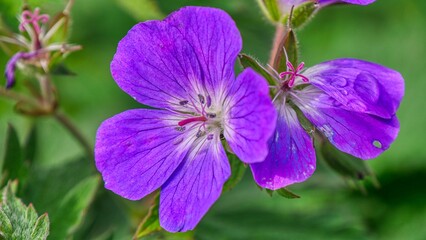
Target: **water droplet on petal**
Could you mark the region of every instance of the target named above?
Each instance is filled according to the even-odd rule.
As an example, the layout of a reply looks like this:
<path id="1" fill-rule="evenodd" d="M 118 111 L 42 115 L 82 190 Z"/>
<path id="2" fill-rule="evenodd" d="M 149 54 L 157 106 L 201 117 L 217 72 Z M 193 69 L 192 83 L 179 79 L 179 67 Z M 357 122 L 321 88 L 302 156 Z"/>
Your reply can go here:
<path id="1" fill-rule="evenodd" d="M 382 149 L 382 147 L 383 147 L 381 142 L 377 140 L 375 140 L 374 142 L 373 140 L 373 145 L 377 148 Z"/>
<path id="2" fill-rule="evenodd" d="M 380 96 L 380 89 L 379 84 L 376 78 L 372 75 L 368 73 L 364 72 L 359 74 L 358 75 L 354 83 L 354 88 L 357 93 L 361 98 L 367 102 L 372 103 L 376 103 L 378 100 Z"/>
<path id="3" fill-rule="evenodd" d="M 331 81 L 331 83 L 330 83 L 333 87 L 340 88 L 346 87 L 348 84 L 348 82 L 346 78 L 342 77 L 334 77 Z"/>

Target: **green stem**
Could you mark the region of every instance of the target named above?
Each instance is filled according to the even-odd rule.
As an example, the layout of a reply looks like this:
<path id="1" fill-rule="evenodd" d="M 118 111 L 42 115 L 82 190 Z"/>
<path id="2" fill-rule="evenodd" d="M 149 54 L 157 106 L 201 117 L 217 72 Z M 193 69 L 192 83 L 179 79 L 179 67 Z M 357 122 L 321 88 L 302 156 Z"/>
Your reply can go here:
<path id="1" fill-rule="evenodd" d="M 85 137 L 79 130 L 71 121 L 67 116 L 62 113 L 58 111 L 55 111 L 53 115 L 58 122 L 69 131 L 80 144 L 84 149 L 87 155 L 88 156 L 92 158 L 94 157 L 93 154 L 93 149 L 91 145 L 87 140 Z"/>

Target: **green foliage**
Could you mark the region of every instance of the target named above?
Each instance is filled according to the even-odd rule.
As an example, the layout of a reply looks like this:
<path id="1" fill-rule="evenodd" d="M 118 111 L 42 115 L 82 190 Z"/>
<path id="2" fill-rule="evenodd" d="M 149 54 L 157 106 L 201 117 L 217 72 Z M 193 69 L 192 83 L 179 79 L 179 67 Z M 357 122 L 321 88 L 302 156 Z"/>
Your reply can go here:
<path id="1" fill-rule="evenodd" d="M 323 139 L 320 149 L 324 160 L 329 166 L 343 177 L 350 180 L 357 182 L 360 180 L 364 180 L 365 178 L 370 177 L 374 184 L 378 185 L 377 179 L 364 160 L 362 160 L 353 156 L 340 151 L 333 146 L 329 141 Z"/>
<path id="2" fill-rule="evenodd" d="M 19 140 L 18 135 L 14 127 L 9 123 L 6 135 L 6 142 L 5 155 L 3 160 L 0 164 L 0 169 L 2 169 L 0 173 L 0 177 L 4 179 L 6 178 L 13 179 L 18 179 L 21 181 L 25 181 L 28 174 L 28 167 L 25 163 L 24 159 L 25 155 L 25 148 L 20 146 L 22 145 Z"/>
<path id="3" fill-rule="evenodd" d="M 81 159 L 58 167 L 43 169 L 34 169 L 25 192 L 25 198 L 30 200 L 41 209 L 49 213 L 51 221 L 51 235 L 52 239 L 64 239 L 75 232 L 82 222 L 86 212 L 94 198 L 99 182 L 99 177 L 91 174 L 91 171 L 84 167 L 88 164 L 87 159 Z M 45 186 L 49 186 L 47 189 Z"/>
<path id="4" fill-rule="evenodd" d="M 149 209 L 147 214 L 143 220 L 138 227 L 133 239 L 143 239 L 148 240 L 150 239 L 155 240 L 159 239 L 176 240 L 190 240 L 194 239 L 193 236 L 194 232 L 191 231 L 183 233 L 170 233 L 162 229 L 159 222 L 159 204 L 160 192 L 157 192 Z"/>
<path id="5" fill-rule="evenodd" d="M 264 13 L 267 17 L 269 19 L 273 22 L 278 22 L 280 19 L 282 14 L 280 8 L 279 4 L 279 0 L 257 0 L 258 3 L 260 7 Z"/>
<path id="6" fill-rule="evenodd" d="M 297 29 L 301 27 L 307 23 L 315 14 L 317 9 L 318 9 L 318 5 L 316 3 L 312 2 L 306 2 L 293 9 L 293 12 L 289 15 L 282 18 L 283 19 L 282 23 L 287 26 L 287 25 L 293 29 Z"/>
<path id="7" fill-rule="evenodd" d="M 33 125 L 31 128 L 27 138 L 24 145 L 24 159 L 30 163 L 34 161 L 36 155 L 38 144 L 37 137 L 38 139 L 38 132 L 37 128 Z"/>
<path id="8" fill-rule="evenodd" d="M 116 0 L 117 3 L 132 16 L 139 21 L 142 21 L 150 19 L 160 19 L 164 17 L 164 15 L 161 11 L 157 5 L 156 1 L 152 0 Z"/>
<path id="9" fill-rule="evenodd" d="M 52 229 L 51 233 L 52 239 L 64 239 L 75 232 L 77 228 L 82 222 L 84 218 L 86 212 L 95 195 L 95 193 L 99 183 L 99 179 L 96 175 L 92 177 L 89 177 L 83 180 L 69 191 L 64 197 L 58 204 L 58 207 L 51 211 L 51 215 Z"/>
<path id="10" fill-rule="evenodd" d="M 286 188 L 282 188 L 275 191 L 276 192 L 281 196 L 289 199 L 300 198 L 300 196 L 290 191 L 290 190 Z"/>
<path id="11" fill-rule="evenodd" d="M 275 190 L 265 189 L 266 193 L 270 196 L 272 197 L 275 192 L 280 196 L 281 196 L 288 199 L 293 199 L 300 198 L 300 196 L 294 193 L 287 188 L 282 188 Z M 261 190 L 263 190 L 262 187 Z"/>
<path id="12" fill-rule="evenodd" d="M 22 202 L 22 201 L 15 196 L 17 186 L 17 182 L 9 182 L 2 192 L 2 200 L 0 204 L 0 239 L 21 240 L 25 240 L 29 239 L 36 240 L 46 239 L 49 234 L 49 219 L 47 213 L 39 217 L 36 212 L 36 211 L 31 203 L 27 208 Z"/>
<path id="13" fill-rule="evenodd" d="M 160 231 L 162 229 L 159 222 L 159 198 L 160 194 L 158 193 L 157 193 L 153 200 L 153 202 L 147 214 L 139 226 L 135 234 L 134 238 L 136 239 L 140 239 L 153 233 Z"/>
<path id="14" fill-rule="evenodd" d="M 223 192 L 229 191 L 230 190 L 236 186 L 242 179 L 245 173 L 247 168 L 245 165 L 236 155 L 232 154 L 228 154 L 228 158 L 230 163 L 231 169 L 231 174 L 230 178 L 226 181 L 223 187 Z"/>
<path id="15" fill-rule="evenodd" d="M 23 5 L 21 0 L 1 0 L 0 5 L 1 10 L 0 13 L 0 18 L 5 21 L 4 27 L 5 26 L 10 26 L 16 28 L 18 25 L 18 21 L 16 17 L 17 16 L 18 16 L 21 9 Z M 0 24 L 0 33 L 4 32 L 3 24 Z"/>

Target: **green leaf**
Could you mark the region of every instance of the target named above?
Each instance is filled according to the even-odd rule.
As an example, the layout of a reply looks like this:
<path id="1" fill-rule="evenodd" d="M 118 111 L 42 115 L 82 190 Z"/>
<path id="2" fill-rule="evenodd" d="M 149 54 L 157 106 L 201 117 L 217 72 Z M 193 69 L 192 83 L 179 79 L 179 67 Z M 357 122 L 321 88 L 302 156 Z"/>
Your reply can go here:
<path id="1" fill-rule="evenodd" d="M 99 182 L 98 176 L 94 176 L 90 167 L 90 160 L 82 158 L 76 161 L 73 161 L 63 165 L 48 168 L 32 167 L 32 171 L 26 188 L 24 192 L 24 200 L 31 201 L 41 210 L 49 213 L 52 229 L 50 234 L 52 239 L 66 239 L 69 235 L 74 233 L 83 221 L 83 217 L 87 211 L 95 195 Z"/>
<path id="2" fill-rule="evenodd" d="M 162 229 L 159 222 L 159 197 L 160 195 L 161 194 L 157 193 L 149 210 L 147 214 L 139 226 L 134 236 L 135 239 L 140 239 L 153 233 L 161 231 Z"/>
<path id="3" fill-rule="evenodd" d="M 290 191 L 290 190 L 286 188 L 282 188 L 275 191 L 275 193 L 276 191 L 279 195 L 284 197 L 290 199 L 300 198 L 300 196 Z"/>
<path id="4" fill-rule="evenodd" d="M 59 63 L 55 65 L 52 71 L 53 76 L 54 75 L 63 76 L 76 76 L 76 73 L 72 71 L 66 66 L 62 63 Z"/>
<path id="5" fill-rule="evenodd" d="M 164 18 L 164 15 L 159 8 L 155 0 L 116 0 L 118 4 L 138 21 L 142 21 L 150 19 L 160 19 Z"/>
<path id="6" fill-rule="evenodd" d="M 230 163 L 231 169 L 231 174 L 230 178 L 226 181 L 223 188 L 223 192 L 229 191 L 230 190 L 236 186 L 242 179 L 244 175 L 247 168 L 245 164 L 235 155 L 231 154 L 228 154 L 228 158 Z"/>
<path id="7" fill-rule="evenodd" d="M 147 214 L 139 226 L 135 234 L 134 235 L 133 239 L 143 239 L 145 240 L 154 239 L 183 240 L 193 240 L 193 232 L 189 231 L 184 233 L 170 233 L 162 229 L 159 222 L 159 198 L 160 194 L 158 192 L 154 198 L 153 202 Z"/>
<path id="8" fill-rule="evenodd" d="M 1 4 L 0 2 L 1 8 L 0 17 L 4 20 L 6 24 L 5 25 L 9 26 L 14 29 L 18 27 L 19 23 L 16 17 L 19 14 L 23 4 L 23 1 L 11 0 L 1 0 Z M 0 31 L 1 33 L 1 28 Z"/>
<path id="9" fill-rule="evenodd" d="M 243 53 L 238 55 L 239 61 L 243 68 L 247 68 L 249 67 L 261 75 L 267 80 L 270 85 L 276 85 L 277 81 L 271 74 L 271 73 L 262 66 L 262 64 L 261 64 L 253 58 Z"/>
<path id="10" fill-rule="evenodd" d="M 266 193 L 270 196 L 272 197 L 275 192 L 279 194 L 281 196 L 290 199 L 300 198 L 300 196 L 292 192 L 287 188 L 283 188 L 275 190 L 265 189 Z M 263 188 L 260 189 L 263 190 Z"/>
<path id="11" fill-rule="evenodd" d="M 23 204 L 21 200 L 16 197 L 13 189 L 17 187 L 17 182 L 9 182 L 2 192 L 2 201 L 0 204 L 0 238 L 5 239 L 30 239 L 37 240 L 46 239 L 49 234 L 49 219 L 46 213 L 39 218 L 35 209 L 31 204 L 27 207 Z"/>
<path id="12" fill-rule="evenodd" d="M 293 12 L 288 15 L 283 17 L 283 19 L 282 23 L 289 26 L 294 29 L 297 29 L 301 27 L 305 24 L 315 15 L 316 11 L 318 8 L 318 4 L 317 4 L 313 2 L 307 2 L 302 4 L 295 8 L 294 8 Z M 291 18 L 290 24 L 288 21 Z"/>
<path id="13" fill-rule="evenodd" d="M 364 160 L 362 160 L 353 156 L 340 151 L 333 146 L 328 140 L 323 140 L 321 147 L 321 153 L 325 162 L 335 171 L 343 177 L 352 180 L 356 181 L 363 180 L 367 177 L 371 177 L 373 184 L 378 185 L 377 179 Z"/>
<path id="14" fill-rule="evenodd" d="M 263 12 L 266 16 L 269 19 L 273 22 L 278 22 L 281 18 L 282 13 L 281 12 L 278 0 L 257 0 L 258 3 Z"/>
<path id="15" fill-rule="evenodd" d="M 9 123 L 6 136 L 6 141 L 5 156 L 2 164 L 0 161 L 0 165 L 3 164 L 3 168 L 1 172 L 5 175 L 2 178 L 6 177 L 10 179 L 18 179 L 24 181 L 28 173 L 28 168 L 24 164 L 24 157 L 23 150 L 20 143 L 17 132 L 13 126 Z"/>
<path id="16" fill-rule="evenodd" d="M 24 148 L 25 158 L 24 156 L 25 161 L 33 162 L 34 159 L 36 154 L 37 144 L 37 138 L 38 134 L 37 133 L 37 129 L 35 125 L 33 125 L 27 138 L 25 142 Z"/>
<path id="17" fill-rule="evenodd" d="M 83 180 L 68 192 L 59 203 L 58 207 L 50 212 L 52 229 L 51 234 L 51 239 L 66 239 L 69 235 L 73 233 L 81 223 L 86 212 L 90 204 L 93 200 L 99 183 L 99 176 L 93 176 L 87 178 Z"/>
<path id="18" fill-rule="evenodd" d="M 275 55 L 273 66 L 278 72 L 283 72 L 287 70 L 287 58 L 288 56 L 288 61 L 292 63 L 293 66 L 297 67 L 298 65 L 298 46 L 297 39 L 295 33 L 291 28 L 284 37 L 280 44 L 278 54 Z"/>

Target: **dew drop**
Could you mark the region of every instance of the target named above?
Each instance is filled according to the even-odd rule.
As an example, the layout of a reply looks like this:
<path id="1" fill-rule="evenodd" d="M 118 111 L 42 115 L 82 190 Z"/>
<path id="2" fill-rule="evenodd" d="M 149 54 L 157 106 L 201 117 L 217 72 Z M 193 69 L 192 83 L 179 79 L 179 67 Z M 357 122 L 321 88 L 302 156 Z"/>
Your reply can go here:
<path id="1" fill-rule="evenodd" d="M 375 103 L 379 100 L 380 94 L 380 89 L 379 84 L 376 78 L 372 75 L 368 73 L 364 72 L 357 75 L 354 85 L 354 88 L 357 93 L 361 98 L 369 103 Z"/>
<path id="2" fill-rule="evenodd" d="M 334 77 L 331 82 L 330 84 L 334 87 L 338 88 L 342 88 L 347 86 L 348 84 L 348 82 L 346 78 L 340 77 Z"/>
<path id="3" fill-rule="evenodd" d="M 382 147 L 383 147 L 381 142 L 377 140 L 375 140 L 374 142 L 373 140 L 373 145 L 377 148 L 382 149 Z"/>
<path id="4" fill-rule="evenodd" d="M 343 88 L 340 92 L 345 96 L 349 95 L 348 94 L 348 91 L 344 89 Z"/>

